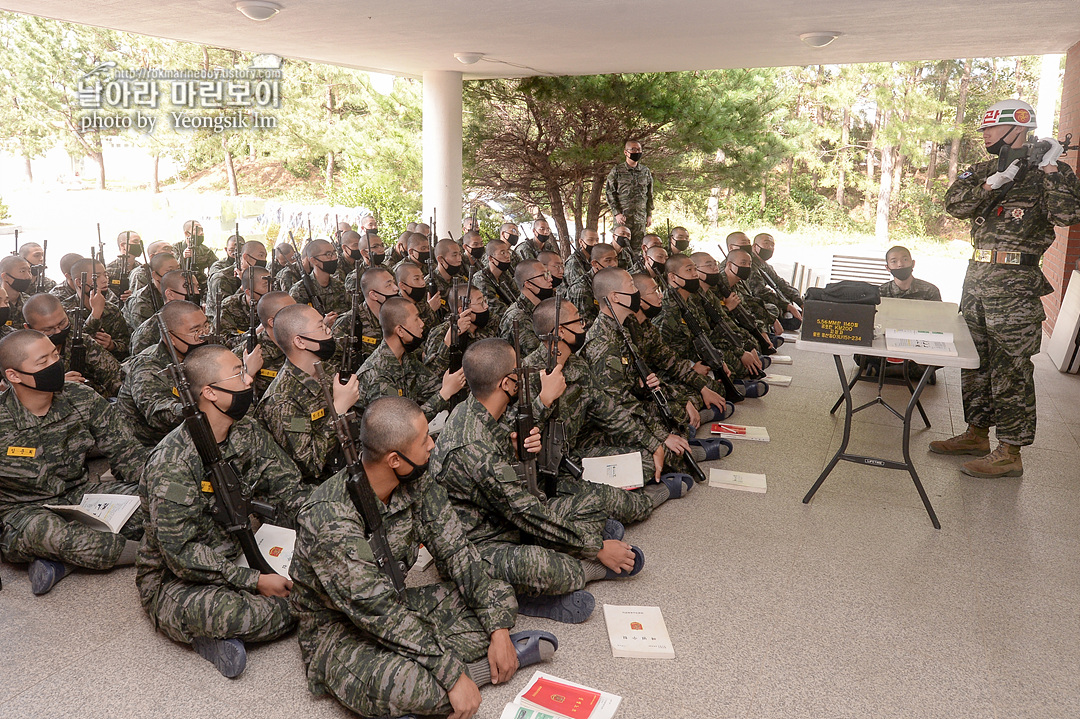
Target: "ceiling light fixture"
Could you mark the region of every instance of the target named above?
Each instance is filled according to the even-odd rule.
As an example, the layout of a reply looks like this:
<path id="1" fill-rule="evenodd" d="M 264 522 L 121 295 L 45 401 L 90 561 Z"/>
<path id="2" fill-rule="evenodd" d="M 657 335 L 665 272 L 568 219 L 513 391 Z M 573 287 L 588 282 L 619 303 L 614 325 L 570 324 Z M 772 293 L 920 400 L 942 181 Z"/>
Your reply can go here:
<path id="1" fill-rule="evenodd" d="M 842 33 L 834 31 L 816 31 L 799 34 L 799 39 L 808 46 L 814 48 L 822 48 L 832 43 L 835 39 L 839 37 Z"/>
<path id="2" fill-rule="evenodd" d="M 458 52 L 453 55 L 460 63 L 467 65 L 475 64 L 480 60 L 484 58 L 484 53 L 474 52 Z"/>
<path id="3" fill-rule="evenodd" d="M 271 18 L 279 12 L 282 8 L 280 4 L 267 0 L 238 0 L 235 3 L 235 8 L 246 17 L 255 21 L 265 21 Z"/>

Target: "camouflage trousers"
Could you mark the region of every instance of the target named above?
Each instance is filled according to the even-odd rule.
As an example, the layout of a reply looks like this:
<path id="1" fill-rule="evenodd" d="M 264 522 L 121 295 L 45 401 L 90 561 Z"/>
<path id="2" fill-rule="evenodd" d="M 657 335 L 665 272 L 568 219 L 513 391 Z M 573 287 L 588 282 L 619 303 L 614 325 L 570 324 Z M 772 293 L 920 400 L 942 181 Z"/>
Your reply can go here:
<path id="1" fill-rule="evenodd" d="M 313 686 L 324 688 L 345 706 L 364 717 L 399 716 L 409 714 L 444 716 L 452 711 L 446 691 L 421 664 L 379 644 L 363 635 L 350 624 L 342 622 L 329 629 L 309 663 L 308 676 Z M 451 581 L 406 589 L 407 606 L 430 623 L 444 652 L 452 652 L 466 664 L 486 657 L 491 639 Z"/>
<path id="2" fill-rule="evenodd" d="M 542 594 L 561 595 L 584 588 L 585 578 L 581 560 L 562 552 L 536 545 L 496 542 L 484 542 L 476 546 L 480 554 L 491 567 L 491 575 L 510 584 L 519 595 L 534 596 Z"/>
<path id="3" fill-rule="evenodd" d="M 558 495 L 573 495 L 585 492 L 595 494 L 609 516 L 625 524 L 643 521 L 650 516 L 653 508 L 651 500 L 640 491 L 628 491 L 577 479 L 567 474 L 561 474 L 559 478 Z M 586 457 L 601 457 L 627 453 L 635 450 L 627 448 L 593 447 L 581 453 Z M 642 451 L 643 480 L 647 483 L 654 479 L 654 466 L 652 454 Z"/>
<path id="4" fill-rule="evenodd" d="M 647 230 L 645 225 L 646 217 L 643 213 L 639 214 L 631 212 L 626 213 L 627 227 L 631 231 L 630 246 L 630 251 L 633 257 L 640 257 L 643 240 Z"/>
<path id="5" fill-rule="evenodd" d="M 1046 318 L 1040 297 L 993 297 L 979 298 L 965 293 L 960 306 L 978 352 L 980 363 L 979 369 L 961 371 L 962 391 L 965 419 L 969 424 L 980 427 L 996 426 L 997 439 L 1022 446 L 1030 445 L 1034 440 L 1036 428 L 1036 396 L 1031 357 L 1039 352 L 1042 333 L 1041 322 Z"/>
<path id="6" fill-rule="evenodd" d="M 173 640 L 190 644 L 194 637 L 207 637 L 258 642 L 277 639 L 293 629 L 297 622 L 290 611 L 287 599 L 280 597 L 268 597 L 219 585 L 198 584 L 176 579 L 164 584 L 146 608 L 156 627 Z"/>
<path id="7" fill-rule="evenodd" d="M 48 559 L 92 570 L 107 570 L 115 565 L 128 539 L 136 540 L 142 538 L 145 513 L 139 508 L 126 523 L 119 534 L 95 530 L 77 522 L 69 521 L 41 505 L 28 504 L 6 510 L 1 521 L 3 531 L 0 535 L 0 552 L 9 562 L 29 562 L 36 558 Z M 114 482 L 99 483 L 93 482 L 82 486 L 75 492 L 71 492 L 50 504 L 78 504 L 85 493 L 106 493 L 132 495 L 138 495 L 138 484 Z"/>

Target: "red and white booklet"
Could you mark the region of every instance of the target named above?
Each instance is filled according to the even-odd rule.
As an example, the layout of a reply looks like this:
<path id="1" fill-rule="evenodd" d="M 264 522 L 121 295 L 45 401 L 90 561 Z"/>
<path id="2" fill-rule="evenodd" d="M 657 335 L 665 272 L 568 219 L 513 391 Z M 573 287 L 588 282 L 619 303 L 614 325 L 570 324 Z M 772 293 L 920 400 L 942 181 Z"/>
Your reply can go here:
<path id="1" fill-rule="evenodd" d="M 621 701 L 619 696 L 574 683 L 537 671 L 512 703 L 505 706 L 500 719 L 539 719 L 552 716 L 556 719 L 612 719 Z"/>
<path id="2" fill-rule="evenodd" d="M 735 425 L 728 423 L 713 423 L 711 426 L 711 434 L 718 435 L 722 438 L 729 439 L 738 439 L 765 442 L 771 441 L 765 427 Z"/>

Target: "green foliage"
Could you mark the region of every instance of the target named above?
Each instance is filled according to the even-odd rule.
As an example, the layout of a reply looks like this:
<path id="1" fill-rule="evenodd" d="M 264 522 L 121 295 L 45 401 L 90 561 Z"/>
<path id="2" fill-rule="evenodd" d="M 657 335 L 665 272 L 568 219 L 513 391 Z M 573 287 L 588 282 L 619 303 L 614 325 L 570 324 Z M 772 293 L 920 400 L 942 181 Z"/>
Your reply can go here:
<path id="1" fill-rule="evenodd" d="M 419 221 L 422 209 L 420 193 L 406 193 L 382 176 L 368 176 L 354 166 L 343 172 L 343 180 L 340 188 L 335 190 L 331 196 L 331 202 L 351 207 L 364 208 L 373 212 L 378 220 L 380 236 L 387 241 L 394 239 L 404 231 L 408 223 Z"/>
<path id="2" fill-rule="evenodd" d="M 8 207 L 3 203 L 2 198 L 0 198 L 0 221 L 6 219 L 10 216 L 10 212 Z"/>

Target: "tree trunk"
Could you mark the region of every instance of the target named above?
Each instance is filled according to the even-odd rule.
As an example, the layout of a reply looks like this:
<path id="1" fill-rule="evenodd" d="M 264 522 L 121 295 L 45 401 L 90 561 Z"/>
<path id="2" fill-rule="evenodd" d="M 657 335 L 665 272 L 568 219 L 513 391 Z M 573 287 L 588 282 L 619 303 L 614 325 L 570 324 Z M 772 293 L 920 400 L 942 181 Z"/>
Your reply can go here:
<path id="1" fill-rule="evenodd" d="M 559 239 L 560 253 L 565 260 L 569 256 L 571 248 L 565 212 L 565 204 L 560 190 L 553 182 L 548 182 L 547 188 L 551 209 L 551 214 L 550 219 L 554 220 Z"/>
<path id="2" fill-rule="evenodd" d="M 575 228 L 575 239 L 579 236 L 583 225 L 583 214 L 585 201 L 584 196 L 584 179 L 579 179 L 575 184 L 574 188 L 573 205 L 572 209 L 574 218 Z"/>
<path id="3" fill-rule="evenodd" d="M 32 167 L 31 158 L 28 153 L 23 155 L 24 161 L 24 166 L 25 176 L 28 184 L 33 184 L 33 174 Z"/>
<path id="4" fill-rule="evenodd" d="M 103 152 L 96 152 L 91 154 L 91 158 L 99 165 L 98 190 L 106 190 L 105 171 Z"/>
<path id="5" fill-rule="evenodd" d="M 157 194 L 160 192 L 159 183 L 159 172 L 160 154 L 155 153 L 152 158 L 152 171 L 150 189 L 153 194 Z"/>
<path id="6" fill-rule="evenodd" d="M 847 147 L 849 139 L 850 109 L 845 107 L 843 111 L 840 144 L 841 149 L 838 155 L 837 162 L 838 174 L 835 198 L 836 203 L 842 207 L 845 205 L 845 197 L 846 173 L 848 158 L 848 152 Z"/>
<path id="7" fill-rule="evenodd" d="M 235 196 L 239 195 L 237 179 L 232 156 L 223 135 L 221 141 L 221 146 L 224 153 L 224 161 L 229 187 L 230 195 Z"/>
<path id="8" fill-rule="evenodd" d="M 327 194 L 331 191 L 333 183 L 333 178 L 335 170 L 335 154 L 333 150 L 329 150 L 327 153 L 326 161 L 325 182 Z"/>
<path id="9" fill-rule="evenodd" d="M 875 160 L 874 155 L 876 148 L 876 143 L 881 114 L 880 112 L 875 116 L 875 121 L 870 138 L 868 142 L 866 154 L 866 186 L 863 195 L 863 211 L 864 217 L 868 222 L 871 218 L 871 203 L 872 189 L 874 185 L 875 169 L 874 170 Z"/>
<path id="10" fill-rule="evenodd" d="M 597 231 L 600 218 L 601 208 L 601 200 L 603 192 L 603 187 L 606 180 L 606 174 L 600 173 L 592 177 L 590 189 L 585 223 L 585 227 Z"/>
<path id="11" fill-rule="evenodd" d="M 927 192 L 931 191 L 936 174 L 937 168 L 938 156 L 940 149 L 940 145 L 936 140 L 932 142 L 928 162 L 924 187 Z M 947 98 L 949 75 L 949 61 L 943 61 L 939 62 L 940 76 L 939 94 L 938 99 L 943 105 Z M 941 110 L 938 110 L 935 121 L 937 126 L 940 126 L 943 120 L 943 114 Z"/>
<path id="12" fill-rule="evenodd" d="M 958 128 L 962 128 L 965 120 L 966 107 L 972 69 L 972 61 L 969 57 L 965 61 L 963 74 L 961 80 L 957 107 L 956 124 Z M 955 182 L 958 171 L 958 165 L 961 136 L 957 135 L 951 142 L 949 154 L 948 182 L 950 186 Z"/>
<path id="13" fill-rule="evenodd" d="M 786 196 L 790 197 L 791 193 L 791 187 L 794 169 L 794 156 L 789 156 L 786 161 L 786 169 L 785 192 Z M 764 201 L 762 204 L 762 209 L 764 209 Z"/>
<path id="14" fill-rule="evenodd" d="M 905 159 L 904 155 L 900 153 L 898 148 L 895 160 L 893 164 L 892 179 L 889 199 L 890 217 L 896 216 L 895 209 L 898 202 Z"/>
<path id="15" fill-rule="evenodd" d="M 875 236 L 879 242 L 888 242 L 890 201 L 892 190 L 893 173 L 896 148 L 892 146 L 886 146 L 881 149 L 881 162 L 880 185 L 877 204 L 875 223 Z"/>

